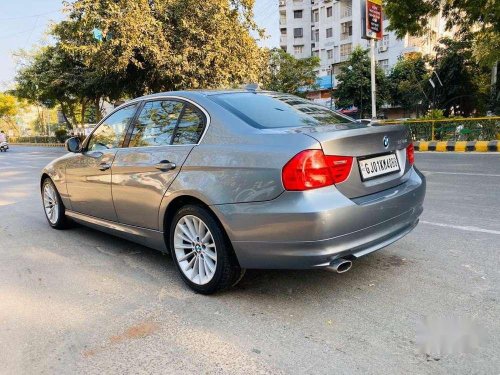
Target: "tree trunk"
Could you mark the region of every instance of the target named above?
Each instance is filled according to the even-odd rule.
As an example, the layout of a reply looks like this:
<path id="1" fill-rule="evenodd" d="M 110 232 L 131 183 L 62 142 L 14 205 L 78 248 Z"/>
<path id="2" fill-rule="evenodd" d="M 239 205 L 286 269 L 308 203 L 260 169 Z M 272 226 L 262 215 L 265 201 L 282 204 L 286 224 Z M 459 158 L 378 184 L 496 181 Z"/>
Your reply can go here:
<path id="1" fill-rule="evenodd" d="M 73 105 L 69 105 L 69 109 L 68 107 L 70 118 L 71 116 L 71 120 L 74 126 L 75 125 L 76 125 L 78 121 L 77 120 L 75 112 L 75 109 Z"/>
<path id="2" fill-rule="evenodd" d="M 95 122 L 97 123 L 101 120 L 102 116 L 101 115 L 100 100 L 101 98 L 99 97 L 95 99 Z"/>
<path id="3" fill-rule="evenodd" d="M 83 126 L 85 122 L 85 118 L 86 104 L 87 104 L 86 100 L 81 100 L 81 113 L 80 124 Z"/>
<path id="4" fill-rule="evenodd" d="M 69 120 L 68 121 L 67 114 L 66 115 L 67 111 L 65 108 L 64 104 L 61 102 L 60 101 L 61 110 L 64 120 L 67 126 L 68 130 L 73 130 L 73 127 Z"/>

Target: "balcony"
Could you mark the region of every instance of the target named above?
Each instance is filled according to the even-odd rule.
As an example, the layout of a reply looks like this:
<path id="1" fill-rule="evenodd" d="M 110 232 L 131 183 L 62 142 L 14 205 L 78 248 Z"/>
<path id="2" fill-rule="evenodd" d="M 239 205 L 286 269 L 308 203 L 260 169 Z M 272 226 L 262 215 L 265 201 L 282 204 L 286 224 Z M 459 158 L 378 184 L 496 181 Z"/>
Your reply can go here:
<path id="1" fill-rule="evenodd" d="M 287 36 L 285 35 L 281 35 L 280 38 L 280 46 L 286 46 L 287 44 Z"/>
<path id="2" fill-rule="evenodd" d="M 279 0 L 279 7 L 285 7 L 286 5 L 286 0 Z"/>
<path id="3" fill-rule="evenodd" d="M 352 41 L 350 39 L 352 35 L 350 35 L 347 33 L 341 33 L 340 36 L 340 41 L 345 42 L 347 42 Z"/>
<path id="4" fill-rule="evenodd" d="M 352 6 L 344 6 L 341 8 L 340 17 L 343 18 L 347 18 L 352 16 Z"/>

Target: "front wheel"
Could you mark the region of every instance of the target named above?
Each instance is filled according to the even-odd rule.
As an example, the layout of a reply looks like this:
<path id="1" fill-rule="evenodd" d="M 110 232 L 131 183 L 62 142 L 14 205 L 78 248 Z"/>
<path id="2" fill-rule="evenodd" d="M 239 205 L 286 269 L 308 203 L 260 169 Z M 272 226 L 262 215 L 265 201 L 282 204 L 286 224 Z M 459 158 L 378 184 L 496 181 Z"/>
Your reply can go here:
<path id="1" fill-rule="evenodd" d="M 211 294 L 230 287 L 238 282 L 243 272 L 239 266 L 229 241 L 219 223 L 207 209 L 196 205 L 188 205 L 178 210 L 173 219 L 170 231 L 170 247 L 175 264 L 186 284 L 195 291 L 204 294 Z"/>
<path id="2" fill-rule="evenodd" d="M 67 220 L 65 214 L 65 209 L 60 196 L 54 184 L 50 178 L 46 178 L 43 182 L 42 187 L 42 198 L 45 214 L 50 226 L 56 229 L 64 229 L 67 225 Z"/>

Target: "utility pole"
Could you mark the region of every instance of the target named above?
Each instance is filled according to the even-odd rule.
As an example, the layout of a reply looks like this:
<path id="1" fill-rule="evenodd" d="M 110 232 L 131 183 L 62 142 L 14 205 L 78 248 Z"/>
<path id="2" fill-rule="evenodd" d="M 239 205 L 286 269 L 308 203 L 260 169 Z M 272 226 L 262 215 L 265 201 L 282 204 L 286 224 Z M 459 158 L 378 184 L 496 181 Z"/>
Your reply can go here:
<path id="1" fill-rule="evenodd" d="M 371 105 L 372 111 L 371 115 L 373 120 L 377 119 L 376 102 L 376 71 L 375 48 L 375 41 L 383 39 L 383 28 L 382 5 L 382 0 L 363 0 L 361 9 L 363 38 L 370 40 L 371 71 Z"/>
<path id="2" fill-rule="evenodd" d="M 333 75 L 334 65 L 333 62 L 330 66 L 330 81 L 331 85 L 330 92 L 330 109 L 333 109 Z"/>
<path id="3" fill-rule="evenodd" d="M 370 41 L 371 57 L 371 100 L 372 116 L 372 120 L 375 120 L 377 118 L 376 107 L 376 71 L 375 48 L 375 39 L 371 37 Z"/>
<path id="4" fill-rule="evenodd" d="M 492 68 L 491 77 L 491 105 L 490 103 L 491 112 L 493 113 L 495 105 L 494 106 L 497 96 L 497 91 L 496 93 L 497 85 L 498 65 L 498 61 L 496 61 L 493 66 Z"/>

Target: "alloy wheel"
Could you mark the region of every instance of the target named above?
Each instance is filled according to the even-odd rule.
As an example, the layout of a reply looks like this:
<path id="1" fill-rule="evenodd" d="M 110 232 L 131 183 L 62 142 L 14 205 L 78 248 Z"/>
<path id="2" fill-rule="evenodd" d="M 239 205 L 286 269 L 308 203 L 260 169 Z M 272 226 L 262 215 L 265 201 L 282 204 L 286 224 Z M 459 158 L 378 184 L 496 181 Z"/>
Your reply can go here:
<path id="1" fill-rule="evenodd" d="M 193 215 L 185 215 L 177 222 L 174 233 L 174 245 L 175 257 L 183 274 L 192 282 L 198 285 L 203 285 L 209 283 L 212 279 L 215 273 L 217 266 L 217 250 L 213 236 L 205 222 L 198 217 Z"/>
<path id="2" fill-rule="evenodd" d="M 57 195 L 55 189 L 51 183 L 45 183 L 43 190 L 43 202 L 46 215 L 50 223 L 54 225 L 57 223 L 59 216 L 59 211 Z"/>

